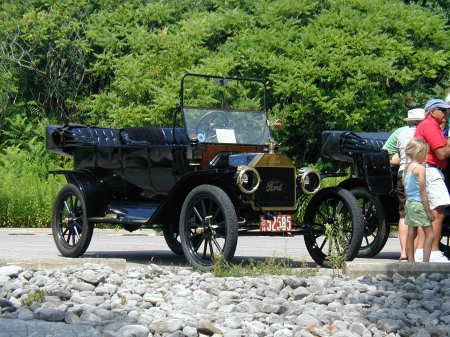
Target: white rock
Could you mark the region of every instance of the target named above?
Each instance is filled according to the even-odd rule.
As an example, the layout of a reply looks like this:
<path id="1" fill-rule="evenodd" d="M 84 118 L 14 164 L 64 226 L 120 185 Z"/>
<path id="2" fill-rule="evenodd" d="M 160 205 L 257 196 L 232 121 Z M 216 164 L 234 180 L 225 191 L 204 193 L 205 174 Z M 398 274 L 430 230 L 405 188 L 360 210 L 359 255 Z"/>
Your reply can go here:
<path id="1" fill-rule="evenodd" d="M 10 278 L 17 277 L 23 270 L 23 268 L 19 266 L 15 266 L 11 265 L 13 266 L 4 266 L 0 267 L 0 277 L 2 276 L 6 276 Z"/>
<path id="2" fill-rule="evenodd" d="M 149 333 L 149 329 L 146 327 L 142 325 L 126 325 L 119 329 L 118 334 L 122 337 L 148 337 Z"/>

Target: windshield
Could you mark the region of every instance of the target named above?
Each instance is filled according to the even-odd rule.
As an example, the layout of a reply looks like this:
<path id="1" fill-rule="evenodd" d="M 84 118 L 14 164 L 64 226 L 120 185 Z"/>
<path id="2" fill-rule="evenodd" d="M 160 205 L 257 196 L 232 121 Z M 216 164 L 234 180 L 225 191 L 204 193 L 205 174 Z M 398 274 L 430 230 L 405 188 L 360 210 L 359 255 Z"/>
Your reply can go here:
<path id="1" fill-rule="evenodd" d="M 181 106 L 183 113 L 184 121 L 181 120 L 181 114 L 175 114 L 175 125 L 185 125 L 189 139 L 196 139 L 200 142 L 207 143 L 240 144 L 257 145 L 268 144 L 270 135 L 266 112 L 266 95 L 264 82 L 258 79 L 225 77 L 197 74 L 186 74 L 183 78 L 181 84 Z"/>
<path id="2" fill-rule="evenodd" d="M 190 139 L 195 138 L 200 142 L 210 143 L 243 144 L 260 145 L 269 143 L 269 139 L 270 135 L 266 115 L 264 111 L 227 110 L 220 109 L 185 107 L 183 109 L 187 132 Z"/>

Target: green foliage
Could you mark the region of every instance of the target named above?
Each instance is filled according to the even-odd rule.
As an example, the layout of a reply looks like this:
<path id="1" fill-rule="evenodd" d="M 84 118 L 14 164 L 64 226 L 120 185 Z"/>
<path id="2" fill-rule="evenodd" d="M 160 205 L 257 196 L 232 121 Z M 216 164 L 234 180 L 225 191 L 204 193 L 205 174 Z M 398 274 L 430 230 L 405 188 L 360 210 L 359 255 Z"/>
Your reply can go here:
<path id="1" fill-rule="evenodd" d="M 10 97 L 12 98 L 16 93 L 18 88 L 15 84 L 14 77 L 10 70 L 1 67 L 1 62 L 0 64 L 0 129 L 4 129 L 4 120 L 7 115 Z"/>
<path id="2" fill-rule="evenodd" d="M 0 131 L 1 146 L 0 157 L 0 203 L 0 226 L 15 227 L 47 227 L 50 219 L 53 200 L 63 183 L 64 178 L 60 176 L 47 175 L 49 170 L 58 169 L 67 165 L 65 158 L 58 157 L 45 151 L 44 126 L 49 122 L 45 120 L 39 121 L 29 119 L 22 114 L 18 114 L 11 117 L 6 118 L 4 129 Z"/>
<path id="3" fill-rule="evenodd" d="M 403 0 L 408 4 L 415 3 L 421 6 L 426 8 L 430 8 L 436 10 L 441 11 L 443 15 L 446 15 L 450 23 L 450 1 L 448 0 Z"/>
<path id="4" fill-rule="evenodd" d="M 41 303 L 44 301 L 44 297 L 48 294 L 45 291 L 41 290 L 34 290 L 26 295 L 25 299 L 21 301 L 21 304 L 24 306 L 30 306 L 34 303 Z"/>
<path id="5" fill-rule="evenodd" d="M 48 175 L 47 174 L 49 168 L 56 169 L 55 163 L 44 157 L 36 157 L 34 153 L 22 150 L 17 147 L 9 147 L 0 152 L 0 175 L 2 178 L 0 181 L 0 226 L 13 227 L 48 227 L 51 216 L 52 205 L 55 197 L 64 182 L 64 178 L 60 176 Z"/>
<path id="6" fill-rule="evenodd" d="M 448 86 L 448 66 L 449 58 L 448 47 L 449 37 L 443 20 L 435 14 L 430 21 L 430 13 L 415 6 L 407 6 L 395 1 L 365 1 L 361 0 L 343 1 L 328 1 L 329 9 L 318 14 L 310 24 L 301 28 L 296 39 L 285 44 L 286 57 L 284 61 L 279 63 L 279 70 L 272 75 L 276 93 L 279 98 L 274 110 L 286 121 L 287 128 L 280 138 L 290 145 L 292 155 L 302 153 L 300 160 L 312 159 L 320 141 L 319 132 L 324 129 L 348 129 L 358 131 L 389 130 L 399 123 L 409 104 L 423 104 L 427 96 L 431 95 L 434 87 L 439 83 Z M 301 131 L 297 131 L 299 125 L 309 125 Z"/>

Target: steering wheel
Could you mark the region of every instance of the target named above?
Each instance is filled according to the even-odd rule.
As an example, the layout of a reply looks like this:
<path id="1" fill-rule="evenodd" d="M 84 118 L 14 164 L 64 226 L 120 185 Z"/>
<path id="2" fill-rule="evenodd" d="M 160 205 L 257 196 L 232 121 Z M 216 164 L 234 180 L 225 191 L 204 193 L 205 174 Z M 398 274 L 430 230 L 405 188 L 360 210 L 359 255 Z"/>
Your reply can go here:
<path id="1" fill-rule="evenodd" d="M 205 138 L 205 142 L 211 141 L 216 137 L 217 137 L 214 131 L 218 125 L 225 128 L 229 126 L 230 122 L 227 113 L 224 111 L 217 110 L 213 110 L 207 112 L 201 117 L 197 123 L 195 130 L 196 135 L 198 135 L 200 130 L 204 132 Z M 222 122 L 221 120 L 219 124 L 214 122 L 220 118 L 222 118 Z"/>

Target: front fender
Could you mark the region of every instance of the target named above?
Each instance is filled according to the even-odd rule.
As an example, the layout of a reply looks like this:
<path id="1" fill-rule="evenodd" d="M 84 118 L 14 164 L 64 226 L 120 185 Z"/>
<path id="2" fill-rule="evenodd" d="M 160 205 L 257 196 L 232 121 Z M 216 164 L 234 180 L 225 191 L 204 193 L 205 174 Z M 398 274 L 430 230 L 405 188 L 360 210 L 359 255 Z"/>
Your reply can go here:
<path id="1" fill-rule="evenodd" d="M 171 190 L 169 194 L 148 222 L 156 224 L 178 224 L 180 211 L 183 203 L 188 193 L 197 186 L 204 184 L 208 184 L 217 186 L 224 190 L 230 197 L 233 203 L 236 204 L 238 191 L 233 178 L 234 172 L 229 170 L 225 171 L 215 170 L 209 170 L 207 171 L 195 172 L 184 175 Z"/>

